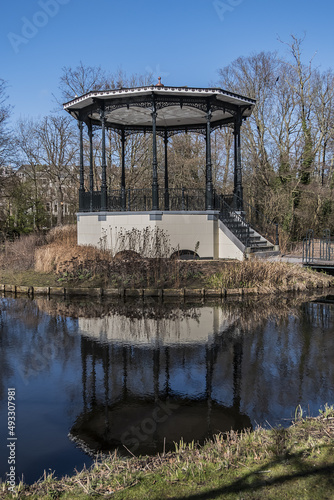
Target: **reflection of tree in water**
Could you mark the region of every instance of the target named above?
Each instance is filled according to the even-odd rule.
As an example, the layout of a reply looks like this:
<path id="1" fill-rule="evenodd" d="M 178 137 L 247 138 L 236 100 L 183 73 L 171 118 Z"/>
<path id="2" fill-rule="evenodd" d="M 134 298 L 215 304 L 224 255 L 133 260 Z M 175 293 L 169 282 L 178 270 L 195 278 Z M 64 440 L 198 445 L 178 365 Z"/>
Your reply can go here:
<path id="1" fill-rule="evenodd" d="M 26 339 L 22 332 L 20 326 L 24 325 L 23 329 L 32 332 L 32 342 L 36 334 L 36 331 L 44 315 L 34 303 L 29 299 L 1 298 L 0 319 L 0 354 L 1 358 L 0 369 L 0 399 L 7 397 L 7 389 L 10 378 L 15 376 L 14 364 L 12 360 L 12 353 L 25 351 L 26 346 Z"/>
<path id="2" fill-rule="evenodd" d="M 224 301 L 183 300 L 166 302 L 153 298 L 138 299 L 114 300 L 100 298 L 90 299 L 82 299 L 73 297 L 69 300 L 54 297 L 50 299 L 41 297 L 35 298 L 39 308 L 48 314 L 74 318 L 99 318 L 110 315 L 118 314 L 130 319 L 168 319 L 172 320 L 180 317 L 199 318 L 201 305 L 210 305 L 221 308 L 235 318 L 240 328 L 244 330 L 250 329 L 265 322 L 270 318 L 278 321 L 286 319 L 289 315 L 300 315 L 299 308 L 302 304 L 323 296 L 323 292 L 319 292 L 291 295 L 271 295 L 230 298 Z"/>
<path id="3" fill-rule="evenodd" d="M 35 301 L 28 298 L 1 298 L 1 320 L 0 324 L 1 332 L 0 342 L 1 366 L 0 370 L 1 378 L 1 391 L 6 384 L 10 377 L 19 375 L 25 384 L 31 379 L 42 372 L 48 372 L 56 358 L 61 358 L 64 368 L 70 360 L 77 341 L 71 327 L 71 320 L 60 316 L 51 316 L 42 310 Z M 16 353 L 20 353 L 18 359 Z"/>
<path id="4" fill-rule="evenodd" d="M 315 303 L 306 303 L 302 305 L 302 312 L 300 322 L 300 326 L 303 341 L 300 349 L 299 378 L 299 387 L 298 396 L 300 399 L 303 391 L 303 386 L 308 383 L 308 372 L 311 367 L 318 374 L 319 390 L 325 385 L 326 380 L 330 379 L 334 380 L 334 372 L 332 363 L 334 351 L 334 336 L 327 336 L 327 332 L 334 332 L 333 310 L 334 296 L 331 300 L 328 298 Z M 326 349 L 324 353 L 323 347 L 324 337 L 326 337 Z"/>
<path id="5" fill-rule="evenodd" d="M 334 339 L 331 333 L 334 329 L 333 310 L 333 304 L 323 304 L 313 297 L 314 302 L 309 301 L 305 302 L 288 316 L 269 320 L 251 336 L 252 342 L 245 336 L 244 350 L 248 354 L 244 356 L 243 371 L 248 375 L 243 377 L 243 401 L 253 414 L 252 408 L 256 409 L 259 416 L 259 422 L 264 422 L 272 414 L 278 413 L 283 417 L 288 418 L 293 416 L 295 407 L 300 404 L 316 415 L 321 404 L 329 400 L 333 401 L 334 375 L 333 365 L 334 353 Z M 254 404 L 254 394 L 260 395 Z"/>
<path id="6" fill-rule="evenodd" d="M 184 317 L 190 317 L 195 319 L 198 314 L 198 308 L 204 303 L 200 302 L 195 304 L 189 303 L 168 303 L 152 299 L 144 300 L 146 301 L 136 299 L 127 301 L 117 300 L 113 301 L 108 299 L 82 300 L 75 298 L 68 300 L 61 298 L 56 299 L 36 298 L 36 301 L 39 307 L 49 314 L 75 318 L 81 317 L 88 318 L 99 318 L 116 314 L 131 319 L 175 319 L 181 315 Z"/>
<path id="7" fill-rule="evenodd" d="M 4 303 L 0 310 L 0 354 L 1 358 L 0 369 L 0 400 L 4 400 L 7 396 L 7 386 L 6 381 L 12 377 L 14 373 L 10 363 L 9 356 L 9 348 L 11 340 L 10 338 L 8 326 L 6 320 L 6 306 Z"/>

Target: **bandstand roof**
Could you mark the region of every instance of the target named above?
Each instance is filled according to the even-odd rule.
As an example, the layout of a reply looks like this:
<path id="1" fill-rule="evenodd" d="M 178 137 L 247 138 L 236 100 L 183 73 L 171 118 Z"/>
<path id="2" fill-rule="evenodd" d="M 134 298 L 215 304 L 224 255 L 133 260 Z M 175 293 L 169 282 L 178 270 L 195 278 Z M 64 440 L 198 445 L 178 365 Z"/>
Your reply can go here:
<path id="1" fill-rule="evenodd" d="M 107 127 L 117 130 L 125 130 L 131 132 L 152 130 L 152 107 L 154 102 L 157 110 L 157 117 L 156 121 L 157 131 L 205 131 L 208 107 L 211 109 L 211 129 L 223 126 L 227 126 L 234 123 L 236 113 L 239 111 L 242 118 L 250 117 L 256 100 L 218 88 L 173 87 L 161 85 L 160 80 L 157 85 L 90 92 L 74 99 L 64 104 L 64 109 L 77 119 L 93 125 L 101 125 L 101 106 L 105 109 L 105 122 Z"/>

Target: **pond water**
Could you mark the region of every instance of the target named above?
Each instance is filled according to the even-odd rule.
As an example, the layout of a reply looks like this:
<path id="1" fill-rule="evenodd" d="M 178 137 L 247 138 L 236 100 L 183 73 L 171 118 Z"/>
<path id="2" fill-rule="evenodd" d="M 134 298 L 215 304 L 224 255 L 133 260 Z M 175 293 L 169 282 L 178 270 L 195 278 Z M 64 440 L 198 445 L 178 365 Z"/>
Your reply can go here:
<path id="1" fill-rule="evenodd" d="M 317 415 L 324 404 L 334 404 L 334 297 L 296 295 L 264 298 L 246 302 L 239 299 L 224 302 L 188 303 L 160 303 L 155 301 L 116 303 L 96 299 L 92 301 L 37 298 L 0 297 L 0 477 L 5 481 L 9 472 L 10 444 L 15 444 L 15 476 L 29 483 L 41 478 L 43 471 L 54 471 L 58 477 L 90 465 L 97 453 L 108 453 L 117 449 L 123 455 L 154 453 L 174 448 L 174 442 L 195 440 L 202 443 L 214 433 L 269 425 L 289 425 L 299 404 L 305 415 Z M 15 443 L 8 430 L 8 394 L 15 394 Z"/>

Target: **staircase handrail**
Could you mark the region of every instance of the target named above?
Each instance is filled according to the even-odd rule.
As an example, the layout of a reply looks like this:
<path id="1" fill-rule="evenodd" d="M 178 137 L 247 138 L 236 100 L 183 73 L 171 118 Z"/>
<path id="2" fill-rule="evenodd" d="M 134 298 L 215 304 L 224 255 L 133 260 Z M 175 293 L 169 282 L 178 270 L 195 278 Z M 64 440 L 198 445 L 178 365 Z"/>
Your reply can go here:
<path id="1" fill-rule="evenodd" d="M 221 205 L 219 214 L 219 218 L 236 237 L 243 243 L 246 248 L 249 247 L 250 235 L 250 226 L 248 222 L 246 222 L 244 218 L 230 207 L 224 200 L 221 196 Z M 231 218 L 233 222 L 237 221 L 242 227 L 246 229 L 246 232 L 242 232 L 233 226 Z"/>
<path id="2" fill-rule="evenodd" d="M 251 214 L 249 222 L 252 228 L 256 230 L 261 234 L 264 228 L 258 227 L 258 223 L 253 217 L 253 213 L 255 213 L 257 217 L 257 220 L 261 220 L 271 227 L 275 226 L 274 233 L 275 236 L 271 235 L 270 233 L 265 235 L 270 242 L 277 246 L 279 245 L 279 224 L 271 220 L 256 208 L 247 202 L 243 201 L 239 196 L 234 194 L 232 198 L 234 202 L 236 198 L 241 203 L 243 207 L 247 206 Z M 225 195 L 223 195 L 223 199 L 228 197 Z M 249 220 L 249 217 L 246 219 Z"/>

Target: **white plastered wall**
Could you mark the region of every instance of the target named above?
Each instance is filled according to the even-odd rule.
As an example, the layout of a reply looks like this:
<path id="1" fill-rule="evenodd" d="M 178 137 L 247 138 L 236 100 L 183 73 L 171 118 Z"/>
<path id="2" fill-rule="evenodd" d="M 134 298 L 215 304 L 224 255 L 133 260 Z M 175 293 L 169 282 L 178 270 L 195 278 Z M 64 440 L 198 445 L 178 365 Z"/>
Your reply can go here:
<path id="1" fill-rule="evenodd" d="M 242 244 L 221 221 L 218 222 L 219 246 L 219 259 L 236 259 L 242 261 L 244 260 L 244 256 L 245 248 Z"/>
<path id="2" fill-rule="evenodd" d="M 219 220 L 214 212 L 128 212 L 110 213 L 78 213 L 78 244 L 85 245 L 90 245 L 107 248 L 113 251 L 117 250 L 120 231 L 130 231 L 134 228 L 141 231 L 148 227 L 153 229 L 157 227 L 165 232 L 169 236 L 171 248 L 196 252 L 200 258 L 229 259 L 243 260 L 243 251 L 237 245 L 239 241 L 233 241 L 233 237 Z"/>
<path id="3" fill-rule="evenodd" d="M 103 342 L 116 342 L 135 345 L 167 345 L 181 343 L 201 344 L 213 340 L 215 334 L 224 332 L 235 322 L 235 316 L 225 311 L 218 307 L 208 307 L 195 308 L 196 313 L 195 317 L 188 317 L 183 315 L 181 311 L 176 311 L 174 319 L 164 318 L 159 319 L 143 318 L 129 318 L 116 313 L 111 313 L 101 318 L 78 318 L 80 332 L 93 339 Z"/>

